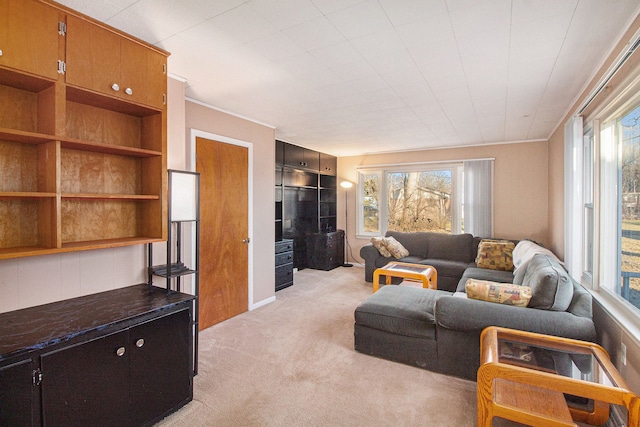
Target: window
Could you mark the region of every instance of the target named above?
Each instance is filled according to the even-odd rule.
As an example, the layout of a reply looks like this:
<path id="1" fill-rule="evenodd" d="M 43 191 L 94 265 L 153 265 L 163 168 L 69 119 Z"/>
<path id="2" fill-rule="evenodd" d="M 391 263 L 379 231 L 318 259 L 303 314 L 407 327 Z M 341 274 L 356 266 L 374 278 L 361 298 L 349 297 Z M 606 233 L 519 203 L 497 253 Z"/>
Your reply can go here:
<path id="1" fill-rule="evenodd" d="M 600 132 L 601 148 L 601 216 L 600 233 L 601 247 L 600 256 L 602 264 L 600 282 L 600 287 L 625 300 L 640 314 L 640 259 L 640 104 L 617 115 L 604 123 Z"/>
<path id="2" fill-rule="evenodd" d="M 387 170 L 364 170 L 359 173 L 358 201 L 359 199 L 358 235 L 365 236 L 383 235 L 387 230 L 402 231 L 429 231 L 445 233 L 460 233 L 462 229 L 462 197 L 460 172 L 463 164 L 457 163 L 442 165 L 431 165 L 420 168 L 410 168 L 394 167 Z"/>
<path id="3" fill-rule="evenodd" d="M 593 258 L 594 244 L 594 204 L 593 200 L 594 196 L 593 176 L 594 164 L 594 132 L 592 127 L 584 133 L 583 154 L 583 232 L 583 244 L 582 242 L 583 254 L 582 266 L 583 270 L 583 282 L 593 285 L 593 266 L 594 262 Z"/>

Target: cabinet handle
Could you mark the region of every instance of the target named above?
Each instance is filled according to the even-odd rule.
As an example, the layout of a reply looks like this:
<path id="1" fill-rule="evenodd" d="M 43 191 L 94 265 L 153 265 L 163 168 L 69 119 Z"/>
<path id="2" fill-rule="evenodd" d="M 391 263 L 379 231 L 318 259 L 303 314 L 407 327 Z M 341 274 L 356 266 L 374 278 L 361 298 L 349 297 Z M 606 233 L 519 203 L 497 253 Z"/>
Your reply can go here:
<path id="1" fill-rule="evenodd" d="M 116 351 L 116 355 L 119 357 L 121 357 L 125 354 L 126 350 L 125 347 L 119 347 Z"/>
<path id="2" fill-rule="evenodd" d="M 137 340 L 135 344 L 136 344 L 136 347 L 141 348 L 143 347 L 145 343 L 144 339 L 141 338 Z"/>
<path id="3" fill-rule="evenodd" d="M 4 55 L 3 54 L 2 50 L 0 48 L 0 56 Z"/>
<path id="4" fill-rule="evenodd" d="M 118 84 L 116 83 L 115 83 L 111 86 L 112 90 L 113 90 L 117 92 L 117 90 L 118 92 L 120 88 Z"/>
<path id="5" fill-rule="evenodd" d="M 128 95 L 132 95 L 133 93 L 132 89 L 131 88 L 127 88 L 126 87 L 125 92 Z"/>

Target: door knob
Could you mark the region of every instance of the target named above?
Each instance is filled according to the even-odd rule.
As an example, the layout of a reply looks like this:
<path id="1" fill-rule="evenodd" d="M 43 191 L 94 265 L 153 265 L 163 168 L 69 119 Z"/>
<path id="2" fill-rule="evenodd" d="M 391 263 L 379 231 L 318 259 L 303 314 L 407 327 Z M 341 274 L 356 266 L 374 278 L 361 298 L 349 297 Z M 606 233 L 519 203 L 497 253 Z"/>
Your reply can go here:
<path id="1" fill-rule="evenodd" d="M 121 357 L 125 354 L 126 350 L 125 347 L 119 347 L 116 351 L 116 355 L 119 357 Z"/>
<path id="2" fill-rule="evenodd" d="M 246 238 L 241 241 L 245 244 L 249 244 L 250 242 L 250 238 Z"/>

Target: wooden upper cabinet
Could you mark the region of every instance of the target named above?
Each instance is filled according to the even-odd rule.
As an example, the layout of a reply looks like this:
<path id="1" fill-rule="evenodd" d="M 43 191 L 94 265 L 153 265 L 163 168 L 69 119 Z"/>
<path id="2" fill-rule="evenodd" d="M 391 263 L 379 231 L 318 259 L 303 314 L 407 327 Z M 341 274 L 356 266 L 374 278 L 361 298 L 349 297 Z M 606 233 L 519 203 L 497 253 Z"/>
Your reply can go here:
<path id="1" fill-rule="evenodd" d="M 58 37 L 58 25 L 59 17 L 58 10 L 48 5 L 32 0 L 0 0 L 0 66 L 11 68 L 53 79 L 58 79 Z"/>
<path id="2" fill-rule="evenodd" d="M 67 84 L 92 90 L 132 102 L 163 108 L 166 103 L 166 90 L 167 80 L 165 55 L 107 29 L 69 14 L 67 18 L 66 56 L 66 80 Z"/>

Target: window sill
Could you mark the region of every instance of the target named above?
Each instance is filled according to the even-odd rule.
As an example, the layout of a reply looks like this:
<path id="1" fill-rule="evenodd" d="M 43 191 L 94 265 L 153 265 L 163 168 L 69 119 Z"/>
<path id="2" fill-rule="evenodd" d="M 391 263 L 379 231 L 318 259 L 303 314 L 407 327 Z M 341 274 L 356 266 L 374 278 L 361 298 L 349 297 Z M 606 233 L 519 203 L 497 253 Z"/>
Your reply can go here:
<path id="1" fill-rule="evenodd" d="M 618 299 L 606 292 L 595 291 L 592 289 L 584 288 L 591 293 L 594 299 L 611 317 L 618 325 L 622 329 L 632 338 L 636 345 L 640 346 L 640 317 L 631 307 L 627 307 L 626 304 L 618 300 Z"/>

